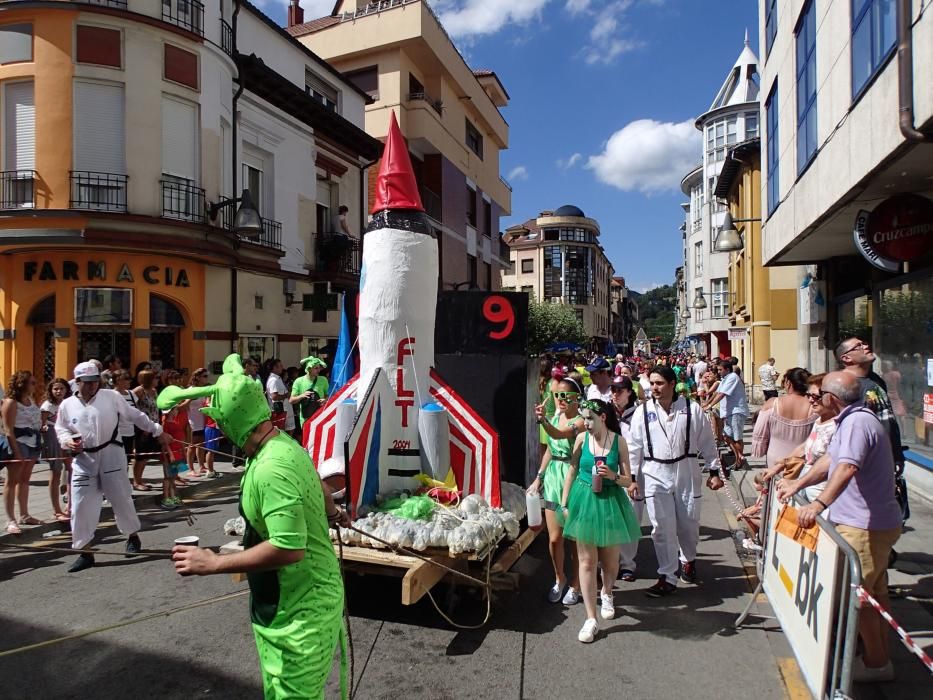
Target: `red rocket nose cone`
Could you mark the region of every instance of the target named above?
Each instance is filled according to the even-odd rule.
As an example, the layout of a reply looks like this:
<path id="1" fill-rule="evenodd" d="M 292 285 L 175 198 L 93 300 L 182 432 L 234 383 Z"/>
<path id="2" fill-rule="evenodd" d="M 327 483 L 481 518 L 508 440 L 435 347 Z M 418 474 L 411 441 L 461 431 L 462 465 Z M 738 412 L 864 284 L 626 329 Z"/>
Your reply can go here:
<path id="1" fill-rule="evenodd" d="M 383 210 L 402 209 L 424 211 L 405 140 L 401 133 L 393 112 L 377 179 L 375 200 L 371 213 L 375 214 Z"/>

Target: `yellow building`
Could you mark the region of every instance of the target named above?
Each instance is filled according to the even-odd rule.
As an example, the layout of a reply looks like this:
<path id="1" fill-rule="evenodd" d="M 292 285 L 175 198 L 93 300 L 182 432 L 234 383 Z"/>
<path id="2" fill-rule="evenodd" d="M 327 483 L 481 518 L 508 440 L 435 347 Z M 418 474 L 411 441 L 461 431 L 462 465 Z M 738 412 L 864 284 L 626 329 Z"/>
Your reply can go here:
<path id="1" fill-rule="evenodd" d="M 731 253 L 728 269 L 729 290 L 733 290 L 725 300 L 712 293 L 694 301 L 694 308 L 697 303 L 717 305 L 726 304 L 731 326 L 729 330 L 732 352 L 738 359 L 747 383 L 751 388 L 753 400 L 762 401 L 758 369 L 772 357 L 776 359 L 775 367 L 780 373 L 798 364 L 798 346 L 797 291 L 800 271 L 798 267 L 763 267 L 761 252 L 761 200 L 760 139 L 754 137 L 728 150 L 713 196 L 727 202 L 731 219 L 739 234 L 742 247 Z M 722 245 L 723 236 L 716 236 L 715 243 Z"/>
<path id="2" fill-rule="evenodd" d="M 499 110 L 508 104 L 508 95 L 495 72 L 487 70 L 473 70 L 464 60 L 428 3 L 421 0 L 398 0 L 376 3 L 359 0 L 339 0 L 331 15 L 306 22 L 296 0 L 289 9 L 289 33 L 336 67 L 373 99 L 366 107 L 366 132 L 384 141 L 392 112 L 396 113 L 401 131 L 406 137 L 425 209 L 437 232 L 440 251 L 440 280 L 442 288 L 497 288 L 505 254 L 499 247 L 499 220 L 511 211 L 511 188 L 499 173 L 500 151 L 508 147 L 509 127 Z M 375 199 L 370 180 L 369 205 Z"/>

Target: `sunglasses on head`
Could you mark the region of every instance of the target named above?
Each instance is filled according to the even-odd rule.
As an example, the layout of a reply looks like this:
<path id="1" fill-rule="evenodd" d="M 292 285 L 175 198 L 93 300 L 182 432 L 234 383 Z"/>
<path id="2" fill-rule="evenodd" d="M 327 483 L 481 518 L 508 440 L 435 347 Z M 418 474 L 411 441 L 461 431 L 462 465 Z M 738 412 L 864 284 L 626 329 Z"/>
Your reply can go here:
<path id="1" fill-rule="evenodd" d="M 556 391 L 551 393 L 555 399 L 565 401 L 574 401 L 579 396 L 578 392 L 570 391 Z"/>

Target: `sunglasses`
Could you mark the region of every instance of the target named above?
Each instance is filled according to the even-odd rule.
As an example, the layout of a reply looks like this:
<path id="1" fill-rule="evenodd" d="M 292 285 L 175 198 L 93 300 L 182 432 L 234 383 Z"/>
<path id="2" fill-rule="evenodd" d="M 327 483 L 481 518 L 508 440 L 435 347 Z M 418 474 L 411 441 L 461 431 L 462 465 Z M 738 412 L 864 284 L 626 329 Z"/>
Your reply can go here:
<path id="1" fill-rule="evenodd" d="M 805 393 L 806 397 L 811 401 L 816 402 L 821 400 L 823 396 L 829 393 L 821 390 L 816 393 L 810 392 Z"/>
<path id="2" fill-rule="evenodd" d="M 568 391 L 556 391 L 551 393 L 556 400 L 567 401 L 575 401 L 579 395 L 578 392 Z"/>

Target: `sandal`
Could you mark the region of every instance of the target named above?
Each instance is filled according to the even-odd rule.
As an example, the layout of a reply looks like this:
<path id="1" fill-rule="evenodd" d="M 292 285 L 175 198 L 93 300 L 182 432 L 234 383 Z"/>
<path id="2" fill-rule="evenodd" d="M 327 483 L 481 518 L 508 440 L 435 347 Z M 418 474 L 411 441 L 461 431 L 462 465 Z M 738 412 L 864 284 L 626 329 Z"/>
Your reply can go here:
<path id="1" fill-rule="evenodd" d="M 15 521 L 10 521 L 6 527 L 6 533 L 11 534 L 17 535 L 22 534 L 22 530 Z"/>
<path id="2" fill-rule="evenodd" d="M 63 513 L 56 513 L 55 516 L 56 521 L 61 522 L 70 522 L 70 515 Z"/>
<path id="3" fill-rule="evenodd" d="M 132 489 L 139 491 L 151 491 L 152 487 L 147 484 L 143 483 L 141 484 L 133 484 Z"/>
<path id="4" fill-rule="evenodd" d="M 43 524 L 42 521 L 30 515 L 26 515 L 21 517 L 19 521 L 19 525 L 30 525 L 34 526 Z"/>

